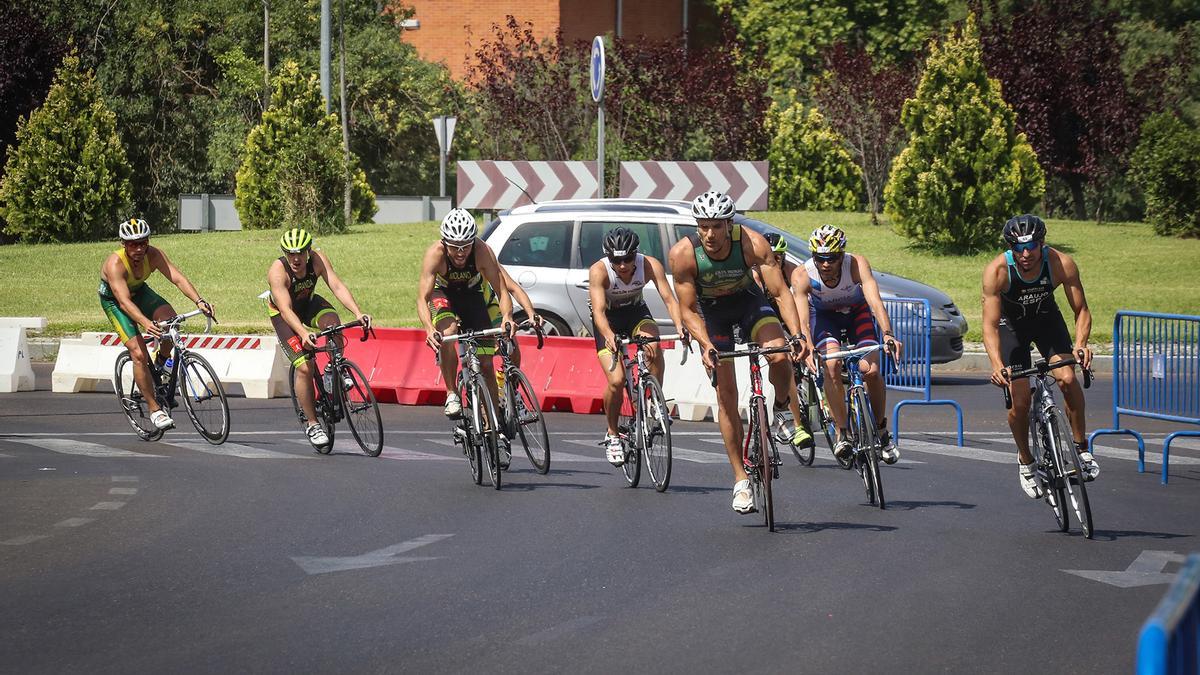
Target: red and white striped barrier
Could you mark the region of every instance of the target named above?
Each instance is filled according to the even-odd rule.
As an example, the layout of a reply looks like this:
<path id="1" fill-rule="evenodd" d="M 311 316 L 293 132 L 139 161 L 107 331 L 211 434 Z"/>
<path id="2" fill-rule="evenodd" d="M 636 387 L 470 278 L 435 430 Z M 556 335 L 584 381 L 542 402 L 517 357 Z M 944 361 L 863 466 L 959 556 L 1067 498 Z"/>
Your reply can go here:
<path id="1" fill-rule="evenodd" d="M 594 162 L 572 161 L 458 161 L 457 166 L 457 206 L 469 209 L 507 209 L 530 203 L 529 195 L 537 202 L 570 199 L 589 199 L 597 196 L 598 185 Z"/>
<path id="2" fill-rule="evenodd" d="M 233 336 L 193 335 L 184 337 L 184 345 L 204 357 L 212 366 L 223 384 L 240 383 L 247 398 L 270 398 L 290 395 L 287 380 L 289 366 L 273 336 Z M 87 332 L 79 338 L 62 339 L 52 378 L 52 391 L 62 393 L 77 393 L 83 391 L 94 391 L 101 381 L 111 382 L 116 358 L 124 347 L 115 333 L 99 333 Z"/>
<path id="3" fill-rule="evenodd" d="M 704 162 L 668 161 L 622 161 L 620 167 L 620 194 L 621 198 L 689 200 L 709 190 L 717 190 L 728 194 L 734 201 L 738 210 L 764 210 L 768 209 L 769 161 L 726 161 Z"/>

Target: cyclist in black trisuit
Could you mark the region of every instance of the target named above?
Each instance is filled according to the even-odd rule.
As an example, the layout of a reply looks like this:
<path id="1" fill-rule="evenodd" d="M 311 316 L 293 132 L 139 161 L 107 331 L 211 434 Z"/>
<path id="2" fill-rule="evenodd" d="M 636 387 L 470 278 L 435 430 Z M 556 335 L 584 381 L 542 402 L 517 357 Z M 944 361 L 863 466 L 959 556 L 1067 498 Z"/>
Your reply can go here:
<path id="1" fill-rule="evenodd" d="M 1092 319 L 1076 263 L 1070 256 L 1045 244 L 1046 226 L 1042 218 L 1027 214 L 1011 218 L 1004 226 L 1003 236 L 1010 249 L 990 262 L 983 275 L 983 339 L 992 367 L 991 382 L 997 386 L 1010 386 L 1012 402 L 1007 418 L 1018 450 L 1020 485 L 1029 498 L 1040 498 L 1042 487 L 1034 472 L 1034 460 L 1029 449 L 1029 412 L 1031 393 L 1027 379 L 1013 382 L 1008 379 L 1008 368 L 1027 368 L 1031 366 L 1030 346 L 1035 344 L 1042 356 L 1052 363 L 1075 355 L 1082 367 L 1089 368 L 1093 354 L 1087 345 Z M 1063 394 L 1066 411 L 1086 480 L 1095 480 L 1100 469 L 1089 450 L 1086 434 L 1084 396 L 1073 367 L 1051 370 Z M 1075 316 L 1075 339 L 1073 343 L 1052 292 L 1061 285 Z"/>

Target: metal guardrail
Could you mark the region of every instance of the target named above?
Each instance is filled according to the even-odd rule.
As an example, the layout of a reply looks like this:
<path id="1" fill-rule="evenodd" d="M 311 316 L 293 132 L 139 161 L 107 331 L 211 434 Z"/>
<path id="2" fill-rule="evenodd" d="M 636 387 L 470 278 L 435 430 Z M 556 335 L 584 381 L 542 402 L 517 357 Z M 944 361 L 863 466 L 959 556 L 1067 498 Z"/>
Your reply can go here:
<path id="1" fill-rule="evenodd" d="M 920 393 L 923 398 L 902 400 L 896 403 L 892 412 L 893 439 L 900 440 L 900 414 L 902 407 L 913 405 L 938 405 L 953 406 L 957 415 L 957 436 L 958 446 L 963 447 L 963 411 L 958 401 L 946 399 L 932 399 L 932 362 L 932 328 L 931 305 L 927 299 L 913 298 L 887 298 L 884 302 L 894 335 L 904 344 L 901 361 L 896 362 L 889 356 L 886 361 L 893 367 L 884 369 L 886 386 L 892 390 Z"/>
<path id="2" fill-rule="evenodd" d="M 234 194 L 206 194 L 180 194 L 177 226 L 182 231 L 235 231 L 243 229 L 239 215 L 234 205 Z M 449 197 L 376 195 L 377 210 L 371 221 L 376 223 L 395 224 L 441 220 L 453 205 Z"/>
<path id="3" fill-rule="evenodd" d="M 1200 425 L 1200 316 L 1152 313 L 1121 310 L 1114 317 L 1113 420 L 1112 428 L 1096 430 L 1088 437 L 1090 446 L 1099 435 L 1127 435 L 1135 437 L 1138 444 L 1138 472 L 1145 472 L 1145 445 L 1143 437 L 1137 430 L 1121 426 L 1121 415 Z M 1168 484 L 1169 448 L 1175 438 L 1186 436 L 1200 436 L 1200 430 L 1183 430 L 1169 434 L 1163 442 L 1161 484 Z"/>
<path id="4" fill-rule="evenodd" d="M 1136 670 L 1138 675 L 1182 675 L 1200 672 L 1200 554 L 1191 554 L 1158 606 L 1144 624 L 1139 634 Z"/>

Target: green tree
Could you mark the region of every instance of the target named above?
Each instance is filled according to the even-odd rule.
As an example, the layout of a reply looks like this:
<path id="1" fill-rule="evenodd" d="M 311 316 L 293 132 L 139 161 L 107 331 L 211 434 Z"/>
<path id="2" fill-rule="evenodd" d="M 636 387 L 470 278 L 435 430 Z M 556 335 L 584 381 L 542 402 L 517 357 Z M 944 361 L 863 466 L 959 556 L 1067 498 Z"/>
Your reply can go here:
<path id="1" fill-rule="evenodd" d="M 1148 118 L 1143 125 L 1141 139 L 1131 159 L 1131 175 L 1145 196 L 1147 217 L 1157 233 L 1161 235 L 1200 237 L 1200 128 L 1188 124 L 1172 113 L 1159 113 Z"/>
<path id="2" fill-rule="evenodd" d="M 351 154 L 351 166 L 347 167 L 342 154 L 340 123 L 336 114 L 325 115 L 316 74 L 305 76 L 295 61 L 283 63 L 273 81 L 272 104 L 263 114 L 262 122 L 249 132 L 238 175 L 235 202 L 243 226 L 251 230 L 283 226 L 302 226 L 321 233 L 342 232 L 350 223 L 345 222 L 342 207 L 344 179 L 348 171 L 353 177 L 351 219 L 358 223 L 373 216 L 376 209 L 373 192 L 355 158 Z"/>
<path id="3" fill-rule="evenodd" d="M 77 54 L 73 50 L 58 69 L 44 103 L 27 118 L 18 121 L 17 145 L 9 150 L 4 179 L 0 187 L 0 212 L 6 221 L 5 235 L 29 242 L 63 242 L 97 240 L 112 237 L 115 225 L 127 217 L 131 203 L 130 172 L 124 149 L 116 131 L 116 117 L 103 100 L 92 72 L 82 68 Z"/>
<path id="4" fill-rule="evenodd" d="M 885 192 L 886 213 L 893 219 L 898 232 L 920 243 L 947 250 L 968 251 L 990 247 L 1000 240 L 999 224 L 1012 214 L 1032 210 L 1045 190 L 1045 177 L 1025 136 L 1016 131 L 1014 111 L 1002 100 L 999 82 L 989 78 L 982 62 L 978 29 L 972 14 L 960 28 L 932 48 L 914 98 L 905 101 L 900 120 L 909 134 L 908 145 L 895 160 Z"/>
<path id="5" fill-rule="evenodd" d="M 766 126 L 772 138 L 768 155 L 771 170 L 770 207 L 779 210 L 854 210 L 861 204 L 857 192 L 861 179 L 861 172 L 846 149 L 841 137 L 829 127 L 817 109 L 807 109 L 799 103 L 784 107 L 775 102 L 768 110 Z"/>

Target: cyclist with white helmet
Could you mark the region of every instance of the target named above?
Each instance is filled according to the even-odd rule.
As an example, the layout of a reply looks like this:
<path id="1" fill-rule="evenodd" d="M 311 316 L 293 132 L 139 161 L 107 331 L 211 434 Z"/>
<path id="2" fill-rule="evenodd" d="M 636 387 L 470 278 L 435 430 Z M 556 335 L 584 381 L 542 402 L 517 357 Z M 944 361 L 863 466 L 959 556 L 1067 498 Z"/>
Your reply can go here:
<path id="1" fill-rule="evenodd" d="M 484 330 L 503 325 L 511 332 L 514 326 L 510 291 L 503 270 L 491 248 L 477 236 L 477 226 L 474 217 L 466 209 L 456 208 L 449 212 L 441 222 L 441 238 L 429 246 L 424 255 L 417 293 L 417 314 L 427 334 L 427 345 L 441 353 L 440 367 L 447 397 L 444 412 L 448 417 L 457 418 L 461 415 L 462 405 L 455 387 L 458 364 L 458 356 L 453 343 L 442 343 L 442 336 L 455 334 L 461 330 Z M 486 340 L 478 351 L 482 372 L 494 400 L 499 400 L 493 360 L 489 357 L 495 353 L 495 340 Z M 535 315 L 534 308 L 530 305 L 526 309 L 530 317 Z"/>
<path id="2" fill-rule="evenodd" d="M 1003 238 L 1009 249 L 988 263 L 983 276 L 983 341 L 992 366 L 991 382 L 997 386 L 1010 386 L 1012 406 L 1008 413 L 1008 422 L 1018 449 L 1019 475 L 1022 490 L 1031 498 L 1040 498 L 1043 489 L 1034 471 L 1034 460 L 1029 449 L 1029 411 L 1031 396 L 1028 380 L 1009 381 L 1009 368 L 1023 369 L 1031 366 L 1030 347 L 1035 345 L 1043 357 L 1052 363 L 1075 355 L 1084 368 L 1090 367 L 1093 354 L 1088 345 L 1092 320 L 1077 265 L 1071 256 L 1045 244 L 1046 224 L 1036 215 L 1026 214 L 1008 219 L 1003 230 Z M 1063 395 L 1067 415 L 1086 480 L 1093 480 L 1099 475 L 1099 467 L 1089 449 L 1086 432 L 1084 394 L 1072 367 L 1051 370 Z M 1054 291 L 1060 285 L 1075 316 L 1075 339 L 1073 343 L 1062 315 L 1053 297 Z"/>
<path id="3" fill-rule="evenodd" d="M 145 220 L 133 218 L 119 224 L 118 234 L 123 246 L 110 254 L 102 265 L 98 292 L 101 306 L 120 339 L 130 352 L 134 378 L 139 389 L 144 392 L 154 392 L 148 349 L 142 336 L 143 332 L 161 340 L 155 356 L 160 367 L 173 346 L 162 338 L 162 331 L 153 323 L 174 317 L 177 313 L 168 302 L 149 287 L 146 281 L 154 271 L 158 271 L 208 316 L 212 316 L 214 307 L 200 296 L 186 276 L 173 264 L 162 250 L 149 244 L 151 229 Z M 151 421 L 160 430 L 171 429 L 174 425 L 168 412 L 161 409 L 154 396 L 145 396 Z"/>
<path id="4" fill-rule="evenodd" d="M 745 339 L 769 348 L 784 346 L 788 338 L 762 289 L 753 281 L 752 268 L 758 266 L 768 294 L 777 301 L 789 333 L 803 337 L 807 329 L 801 325 L 795 304 L 769 245 L 761 235 L 732 221 L 735 214 L 734 201 L 722 192 L 708 191 L 694 199 L 691 211 L 697 222 L 697 232 L 676 243 L 669 255 L 682 321 L 701 348 L 706 367 L 717 372 L 718 421 L 735 480 L 732 508 L 741 514 L 754 511 L 750 484 L 743 464 L 741 443 L 743 430 L 738 407 L 738 391 L 732 362 L 714 362 L 709 351 L 732 351 L 735 330 Z M 770 382 L 775 387 L 775 426 L 792 421 L 799 412 L 792 368 L 785 354 L 767 355 Z M 804 358 L 809 345 L 802 340 L 793 343 L 793 358 Z"/>
<path id="5" fill-rule="evenodd" d="M 327 254 L 313 247 L 313 237 L 303 228 L 289 228 L 280 235 L 279 245 L 283 255 L 272 262 L 267 275 L 269 285 L 268 314 L 285 357 L 296 366 L 294 389 L 306 419 L 306 436 L 314 447 L 325 447 L 331 441 L 317 420 L 314 389 L 310 386 L 312 362 L 306 350 L 316 347 L 317 332 L 341 323 L 339 316 L 328 300 L 315 293 L 318 282 L 323 279 L 334 296 L 367 328 L 371 326 L 371 317 L 360 310 L 351 292 L 336 273 Z M 331 338 L 341 342 L 343 337 L 336 335 Z"/>
<path id="6" fill-rule="evenodd" d="M 823 353 L 841 350 L 841 335 L 845 335 L 849 345 L 855 348 L 877 344 L 876 327 L 880 328 L 886 343 L 898 359 L 904 344 L 892 334 L 890 321 L 870 265 L 865 256 L 846 253 L 846 233 L 828 223 L 814 230 L 808 242 L 812 257 L 792 273 L 792 290 L 799 312 L 806 317 L 811 313 L 815 349 Z M 899 460 L 899 452 L 890 436 L 885 415 L 886 393 L 878 352 L 860 361 L 860 367 L 880 433 L 881 457 L 889 465 Z M 824 389 L 838 430 L 834 451 L 839 458 L 848 458 L 853 450 L 847 436 L 847 413 L 841 361 L 833 360 L 825 363 Z"/>
<path id="7" fill-rule="evenodd" d="M 589 268 L 589 305 L 591 309 L 592 327 L 598 358 L 607 377 L 607 386 L 603 397 L 607 428 L 604 442 L 607 458 L 615 467 L 624 464 L 624 455 L 618 429 L 618 422 L 623 399 L 626 374 L 619 357 L 614 370 L 608 368 L 615 353 L 615 338 L 618 334 L 630 337 L 637 335 L 659 336 L 659 330 L 643 297 L 643 288 L 651 282 L 661 297 L 680 336 L 684 331 L 675 296 L 670 287 L 663 264 L 655 258 L 639 252 L 640 241 L 636 233 L 625 227 L 616 227 L 605 234 L 602 245 L 604 256 Z M 665 367 L 664 357 L 657 343 L 645 345 L 652 375 L 662 384 Z"/>

